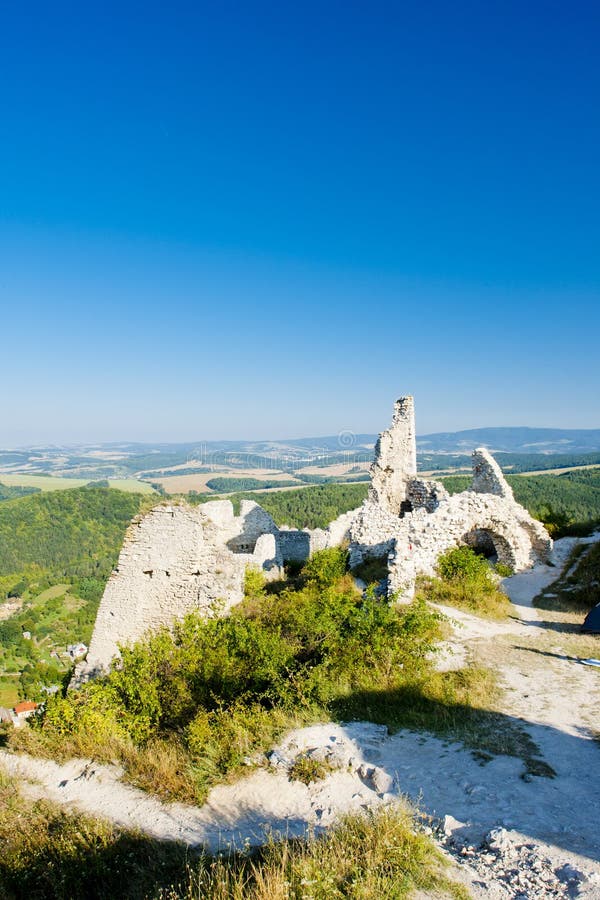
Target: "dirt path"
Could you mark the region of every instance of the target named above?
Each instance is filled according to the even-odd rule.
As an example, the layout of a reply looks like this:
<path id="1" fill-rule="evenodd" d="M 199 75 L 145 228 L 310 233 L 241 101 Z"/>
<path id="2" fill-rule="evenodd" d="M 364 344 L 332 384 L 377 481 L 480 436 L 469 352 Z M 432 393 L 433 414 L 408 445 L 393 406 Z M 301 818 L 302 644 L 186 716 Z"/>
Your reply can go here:
<path id="1" fill-rule="evenodd" d="M 506 688 L 501 713 L 526 729 L 539 747 L 546 762 L 556 771 L 555 779 L 528 775 L 521 760 L 501 755 L 484 765 L 461 745 L 448 743 L 432 736 L 405 731 L 389 736 L 385 727 L 364 723 L 313 726 L 291 733 L 272 755 L 269 766 L 234 784 L 215 788 L 202 808 L 163 803 L 119 781 L 118 769 L 75 760 L 65 765 L 1 752 L 0 760 L 9 771 L 21 779 L 25 791 L 159 837 L 214 848 L 263 840 L 266 831 L 302 835 L 308 823 L 318 828 L 328 826 L 340 812 L 394 801 L 400 794 L 408 797 L 439 826 L 435 836 L 457 862 L 475 897 L 496 899 L 565 897 L 600 898 L 600 745 L 592 737 L 600 699 L 600 671 L 580 664 L 579 656 L 600 655 L 600 640 L 582 636 L 569 616 L 536 611 L 531 599 L 558 576 L 575 541 L 567 539 L 556 544 L 553 566 L 542 566 L 505 580 L 504 588 L 515 604 L 515 617 L 508 622 L 494 623 L 454 610 L 446 610 L 456 624 L 453 642 L 458 651 L 446 659 L 445 668 L 459 667 L 466 658 L 480 659 L 497 668 Z M 288 780 L 289 765 L 301 751 L 329 759 L 339 769 L 322 782 L 308 786 Z"/>

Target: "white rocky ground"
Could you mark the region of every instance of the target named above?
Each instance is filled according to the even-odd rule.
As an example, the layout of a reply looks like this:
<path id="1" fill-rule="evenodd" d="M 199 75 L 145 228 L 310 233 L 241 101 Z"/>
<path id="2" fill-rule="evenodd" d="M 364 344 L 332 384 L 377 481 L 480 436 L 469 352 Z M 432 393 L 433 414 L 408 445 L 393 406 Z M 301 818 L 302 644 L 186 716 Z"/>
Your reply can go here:
<path id="1" fill-rule="evenodd" d="M 0 758 L 7 770 L 22 779 L 24 791 L 162 838 L 215 848 L 230 844 L 259 843 L 267 830 L 300 835 L 308 824 L 325 828 L 341 812 L 394 801 L 402 794 L 417 804 L 437 840 L 458 862 L 461 877 L 475 896 L 494 899 L 563 897 L 600 898 L 600 745 L 593 738 L 600 694 L 600 670 L 580 664 L 580 657 L 600 656 L 600 639 L 579 635 L 573 616 L 533 609 L 532 598 L 557 577 L 574 543 L 570 538 L 556 543 L 553 566 L 540 566 L 503 582 L 516 608 L 515 618 L 506 623 L 489 622 L 455 610 L 446 610 L 457 626 L 443 668 L 459 667 L 468 658 L 480 659 L 497 668 L 506 687 L 502 712 L 521 721 L 557 774 L 553 779 L 526 775 L 522 761 L 501 755 L 482 766 L 465 748 L 428 735 L 402 731 L 390 737 L 384 727 L 366 723 L 314 726 L 293 732 L 270 755 L 269 764 L 233 785 L 215 787 L 203 808 L 163 803 L 121 782 L 116 769 L 76 759 L 64 765 L 3 752 Z M 288 778 L 289 765 L 300 752 L 329 760 L 338 769 L 321 782 L 307 786 Z"/>

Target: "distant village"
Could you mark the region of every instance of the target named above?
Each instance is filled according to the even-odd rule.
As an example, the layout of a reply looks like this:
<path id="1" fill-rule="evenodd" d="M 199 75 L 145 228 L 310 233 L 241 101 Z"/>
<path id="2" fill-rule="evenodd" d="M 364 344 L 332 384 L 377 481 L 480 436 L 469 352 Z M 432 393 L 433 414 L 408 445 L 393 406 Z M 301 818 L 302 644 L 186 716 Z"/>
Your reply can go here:
<path id="1" fill-rule="evenodd" d="M 19 702 L 10 708 L 0 706 L 0 723 L 12 724 L 16 728 L 20 728 L 27 719 L 43 708 L 44 704 L 35 702 L 31 700 L 24 700 Z M 67 646 L 66 655 L 74 662 L 87 654 L 88 648 L 84 642 L 80 642 Z M 55 684 L 47 687 L 41 687 L 46 694 L 51 695 L 56 694 L 60 689 L 60 685 Z M 31 634 L 24 630 L 23 635 L 24 639 L 31 640 Z M 58 658 L 58 654 L 54 652 L 53 655 Z"/>

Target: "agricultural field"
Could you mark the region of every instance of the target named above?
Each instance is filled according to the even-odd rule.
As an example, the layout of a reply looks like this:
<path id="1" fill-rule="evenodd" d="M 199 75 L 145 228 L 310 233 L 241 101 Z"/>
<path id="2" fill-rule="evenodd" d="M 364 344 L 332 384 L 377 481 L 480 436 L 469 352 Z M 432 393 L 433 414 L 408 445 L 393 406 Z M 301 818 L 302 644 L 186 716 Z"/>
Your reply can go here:
<path id="1" fill-rule="evenodd" d="M 295 474 L 302 475 L 344 476 L 350 474 L 366 474 L 368 471 L 368 466 L 359 464 L 353 461 L 348 463 L 340 463 L 333 465 L 314 465 L 306 466 L 297 470 Z"/>
<path id="2" fill-rule="evenodd" d="M 164 477 L 157 477 L 152 479 L 153 483 L 160 484 L 164 491 L 169 494 L 186 494 L 192 491 L 201 494 L 214 493 L 208 485 L 210 481 L 223 478 L 232 479 L 250 479 L 267 483 L 278 482 L 289 484 L 291 477 L 289 473 L 271 469 L 224 469 L 210 472 L 200 472 L 194 474 L 171 475 Z M 230 490 L 236 490 L 235 486 L 231 486 Z"/>
<path id="3" fill-rule="evenodd" d="M 0 483 L 12 487 L 25 487 L 36 488 L 42 491 L 66 490 L 76 488 L 80 488 L 92 483 L 89 479 L 82 479 L 66 477 L 45 475 L 30 475 L 23 473 L 0 473 Z M 121 491 L 148 494 L 156 493 L 151 485 L 135 478 L 127 478 L 123 479 L 107 479 L 108 486 Z"/>

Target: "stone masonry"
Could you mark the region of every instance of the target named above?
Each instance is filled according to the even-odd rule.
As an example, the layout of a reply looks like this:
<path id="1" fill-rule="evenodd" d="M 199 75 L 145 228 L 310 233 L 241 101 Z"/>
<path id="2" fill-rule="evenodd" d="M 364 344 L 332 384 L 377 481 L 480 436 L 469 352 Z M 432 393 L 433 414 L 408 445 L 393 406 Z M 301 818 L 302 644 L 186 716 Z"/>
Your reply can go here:
<path id="1" fill-rule="evenodd" d="M 119 645 L 132 643 L 148 632 L 169 625 L 197 609 L 207 615 L 224 614 L 243 599 L 245 571 L 249 567 L 262 570 L 267 579 L 280 577 L 284 561 L 305 561 L 313 551 L 338 544 L 347 537 L 351 516 L 345 514 L 325 529 L 318 529 L 312 532 L 278 528 L 270 515 L 253 501 L 242 500 L 239 516 L 235 516 L 231 500 L 210 501 L 195 507 L 185 504 L 159 505 L 145 515 L 134 519 L 127 532 L 117 565 L 108 581 L 99 608 L 87 658 L 76 667 L 71 686 L 76 687 L 93 677 L 109 670 L 111 664 L 119 655 Z"/>
<path id="2" fill-rule="evenodd" d="M 402 513 L 406 499 L 406 492 L 409 481 L 417 474 L 415 421 L 414 416 L 414 401 L 411 395 L 399 399 L 395 404 L 391 428 L 380 435 L 375 448 L 375 459 L 371 469 L 371 486 L 369 492 L 369 502 L 396 515 Z"/>
<path id="3" fill-rule="evenodd" d="M 116 568 L 109 579 L 99 609 L 87 658 L 77 666 L 72 684 L 76 686 L 109 668 L 113 659 L 119 655 L 118 645 L 133 642 L 149 631 L 174 622 L 195 609 L 209 615 L 222 614 L 242 599 L 245 571 L 248 566 L 262 569 L 268 577 L 277 577 L 283 564 L 276 537 L 278 530 L 271 516 L 253 501 L 242 501 L 240 515 L 235 517 L 231 501 L 223 500 L 192 507 L 186 504 L 157 506 L 147 514 L 134 520 L 128 530 Z"/>
<path id="4" fill-rule="evenodd" d="M 243 501 L 237 517 L 229 500 L 213 501 L 194 507 L 185 503 L 159 506 L 133 521 L 126 535 L 117 567 L 110 577 L 100 605 L 87 658 L 77 666 L 72 682 L 74 687 L 107 670 L 119 655 L 119 645 L 131 643 L 161 626 L 169 626 L 195 609 L 208 616 L 224 614 L 243 598 L 245 569 L 252 567 L 262 570 L 267 578 L 279 577 L 284 561 L 303 561 L 316 551 L 348 542 L 351 568 L 370 558 L 387 558 L 389 595 L 401 601 L 411 600 L 417 573 L 433 574 L 438 556 L 449 548 L 467 543 L 519 571 L 548 556 L 552 543 L 545 529 L 516 500 L 497 463 L 485 448 L 473 452 L 473 480 L 468 490 L 451 497 L 440 482 L 417 478 L 414 398 L 405 396 L 396 402 L 391 426 L 377 441 L 368 497 L 360 508 L 341 515 L 325 529 L 301 530 L 277 527 L 270 515 L 253 501 Z"/>
<path id="5" fill-rule="evenodd" d="M 413 463 L 416 453 L 414 406 L 411 397 L 404 397 L 396 403 L 391 429 L 382 434 L 376 447 L 376 457 L 371 470 L 373 486 L 366 501 L 354 516 L 350 530 L 350 562 L 352 567 L 371 557 L 388 557 L 388 591 L 399 599 L 409 600 L 413 596 L 416 574 L 434 574 L 436 559 L 448 549 L 463 544 L 473 546 L 518 571 L 546 558 L 553 544 L 542 524 L 537 521 L 517 502 L 497 463 L 486 449 L 475 450 L 472 455 L 473 479 L 469 489 L 451 497 L 441 483 L 415 478 Z"/>

